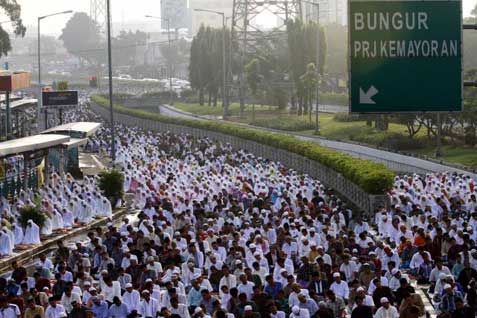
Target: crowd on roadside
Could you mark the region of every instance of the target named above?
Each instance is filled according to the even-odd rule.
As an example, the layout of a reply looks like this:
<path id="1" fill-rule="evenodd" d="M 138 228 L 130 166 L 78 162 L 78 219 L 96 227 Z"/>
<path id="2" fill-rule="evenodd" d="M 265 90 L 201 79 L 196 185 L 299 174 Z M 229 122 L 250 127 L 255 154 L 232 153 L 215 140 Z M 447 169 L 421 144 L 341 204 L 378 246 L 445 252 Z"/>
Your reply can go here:
<path id="1" fill-rule="evenodd" d="M 117 165 L 124 173 L 124 190 L 134 195 L 133 206 L 139 211 L 136 218 L 126 218 L 119 224 L 89 232 L 89 244 L 67 248 L 60 243 L 53 256 L 41 256 L 31 276 L 21 264 L 14 264 L 10 280 L 0 279 L 0 318 L 42 318 L 85 317 L 108 318 L 156 317 L 319 318 L 343 317 L 362 318 L 415 318 L 427 315 L 423 300 L 416 290 L 416 283 L 428 285 L 440 317 L 459 318 L 474 317 L 477 307 L 475 280 L 477 276 L 477 258 L 476 247 L 477 221 L 475 181 L 466 176 L 448 173 L 396 177 L 389 208 L 383 207 L 371 215 L 352 208 L 317 180 L 292 170 L 282 165 L 210 139 L 145 131 L 138 127 L 126 127 L 118 124 Z M 108 129 L 104 128 L 90 142 L 90 147 L 108 150 Z M 71 119 L 99 120 L 86 107 L 82 107 Z"/>

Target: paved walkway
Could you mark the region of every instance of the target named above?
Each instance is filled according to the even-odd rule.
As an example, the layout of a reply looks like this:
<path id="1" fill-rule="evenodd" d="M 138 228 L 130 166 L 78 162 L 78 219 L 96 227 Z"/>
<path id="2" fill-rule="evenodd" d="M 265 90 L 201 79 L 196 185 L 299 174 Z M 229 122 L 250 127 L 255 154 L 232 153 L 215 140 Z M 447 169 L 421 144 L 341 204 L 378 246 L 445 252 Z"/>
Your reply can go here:
<path id="1" fill-rule="evenodd" d="M 394 171 L 411 173 L 412 172 L 423 174 L 433 172 L 445 172 L 443 171 L 455 172 L 468 175 L 477 180 L 477 174 L 473 172 L 468 171 L 436 162 L 422 159 L 397 153 L 381 150 L 367 146 L 357 144 L 331 140 L 319 137 L 303 135 L 291 132 L 285 132 L 291 134 L 302 140 L 314 142 L 328 148 L 338 150 L 359 158 L 366 159 L 385 164 L 388 168 Z M 162 115 L 197 120 L 209 120 L 209 119 L 196 115 L 184 112 L 167 105 L 158 106 Z M 254 126 L 243 124 L 237 124 L 247 127 L 275 133 L 284 133 L 283 131 Z"/>

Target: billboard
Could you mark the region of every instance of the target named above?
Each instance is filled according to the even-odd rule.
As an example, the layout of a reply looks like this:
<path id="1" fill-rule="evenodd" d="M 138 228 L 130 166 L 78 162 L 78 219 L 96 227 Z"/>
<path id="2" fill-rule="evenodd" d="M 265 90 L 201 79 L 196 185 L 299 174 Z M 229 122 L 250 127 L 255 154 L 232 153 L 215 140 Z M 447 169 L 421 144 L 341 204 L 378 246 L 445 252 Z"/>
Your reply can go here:
<path id="1" fill-rule="evenodd" d="M 52 107 L 73 106 L 78 106 L 78 91 L 53 91 L 55 92 L 49 91 L 51 92 L 43 92 L 42 95 L 43 107 Z"/>

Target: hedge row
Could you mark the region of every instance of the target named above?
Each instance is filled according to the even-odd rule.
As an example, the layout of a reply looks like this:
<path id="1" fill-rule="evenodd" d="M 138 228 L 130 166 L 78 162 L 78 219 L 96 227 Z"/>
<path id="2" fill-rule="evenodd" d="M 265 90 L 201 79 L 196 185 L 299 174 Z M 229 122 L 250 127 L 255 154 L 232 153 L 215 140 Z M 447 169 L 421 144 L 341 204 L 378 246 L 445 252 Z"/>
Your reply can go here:
<path id="1" fill-rule="evenodd" d="M 394 177 L 394 173 L 381 164 L 370 161 L 352 157 L 352 156 L 320 146 L 315 143 L 306 141 L 302 141 L 293 136 L 275 133 L 269 133 L 254 129 L 241 127 L 237 125 L 226 123 L 221 123 L 214 121 L 198 121 L 187 119 L 165 116 L 135 109 L 130 109 L 120 105 L 115 105 L 114 108 L 116 112 L 150 120 L 208 130 L 234 136 L 253 141 L 295 153 L 316 161 L 340 173 L 347 179 L 359 186 L 365 191 L 371 194 L 385 194 L 392 186 Z M 92 101 L 101 106 L 105 107 L 109 107 L 109 101 L 103 97 L 99 96 L 93 96 Z"/>

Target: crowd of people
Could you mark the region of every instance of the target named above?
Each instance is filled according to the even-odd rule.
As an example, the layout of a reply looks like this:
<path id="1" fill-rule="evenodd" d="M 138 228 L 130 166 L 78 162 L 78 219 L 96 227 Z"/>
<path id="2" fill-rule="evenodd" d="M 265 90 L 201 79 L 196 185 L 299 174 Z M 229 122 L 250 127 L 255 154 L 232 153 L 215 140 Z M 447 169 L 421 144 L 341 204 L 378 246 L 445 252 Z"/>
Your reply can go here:
<path id="1" fill-rule="evenodd" d="M 126 127 L 118 124 L 117 167 L 124 173 L 124 190 L 134 196 L 133 207 L 138 211 L 135 217 L 126 217 L 118 224 L 111 223 L 88 233 L 89 243 L 68 248 L 60 242 L 53 255 L 41 255 L 32 275 L 20 264 L 12 264 L 13 270 L 8 280 L 0 278 L 0 318 L 80 318 L 85 317 L 108 318 L 158 317 L 203 318 L 329 318 L 350 316 L 354 318 L 415 318 L 425 316 L 426 310 L 415 283 L 427 286 L 441 318 L 474 318 L 477 307 L 475 280 L 477 276 L 477 221 L 475 181 L 466 176 L 447 173 L 396 177 L 389 207 L 383 207 L 371 215 L 353 209 L 317 180 L 274 162 L 210 139 L 145 131 L 138 127 Z M 81 183 L 71 180 L 57 180 L 40 195 L 52 205 L 70 201 L 65 193 L 62 200 L 53 200 L 69 189 L 71 199 L 85 200 L 98 194 L 93 177 Z M 108 129 L 104 128 L 90 142 L 90 147 L 106 149 Z M 99 120 L 87 108 L 81 107 L 72 119 Z M 80 207 L 65 210 L 82 214 Z M 28 197 L 15 199 L 27 203 Z M 103 213 L 92 207 L 92 213 Z"/>

